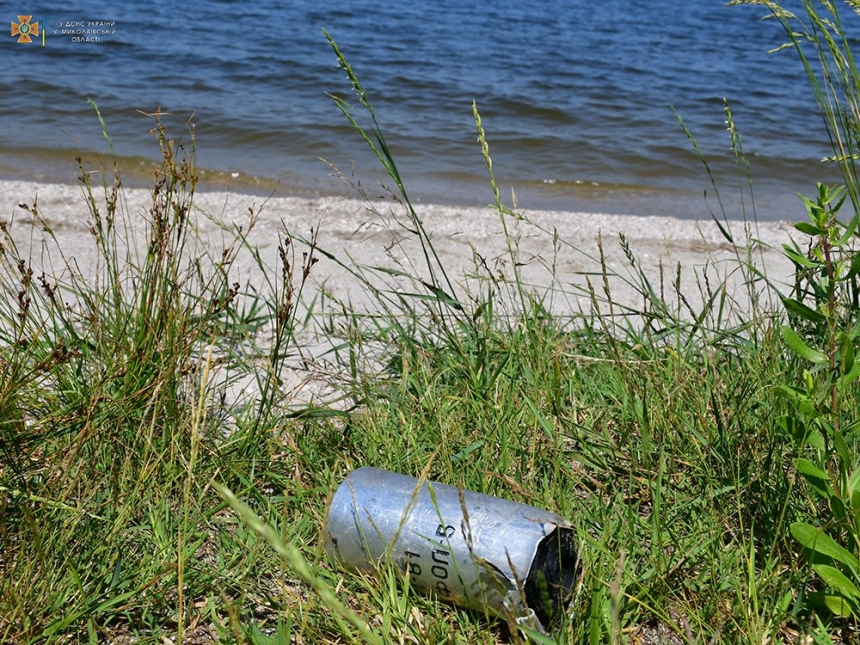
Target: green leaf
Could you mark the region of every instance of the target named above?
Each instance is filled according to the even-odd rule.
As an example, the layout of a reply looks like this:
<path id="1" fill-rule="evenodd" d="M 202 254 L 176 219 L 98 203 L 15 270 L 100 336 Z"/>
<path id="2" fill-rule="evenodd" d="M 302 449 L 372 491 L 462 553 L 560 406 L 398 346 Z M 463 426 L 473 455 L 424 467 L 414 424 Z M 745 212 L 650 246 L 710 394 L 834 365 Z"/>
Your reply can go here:
<path id="1" fill-rule="evenodd" d="M 844 525 L 849 524 L 848 511 L 845 503 L 842 498 L 834 493 L 829 499 L 829 507 L 833 516 L 839 524 Z"/>
<path id="2" fill-rule="evenodd" d="M 775 421 L 776 426 L 792 438 L 799 442 L 805 439 L 807 432 L 805 423 L 797 416 L 784 415 L 777 418 Z"/>
<path id="3" fill-rule="evenodd" d="M 799 458 L 795 460 L 795 468 L 814 489 L 818 494 L 827 499 L 835 495 L 835 492 L 829 482 L 829 474 L 815 465 L 809 459 Z"/>
<path id="4" fill-rule="evenodd" d="M 821 323 L 825 322 L 826 318 L 823 314 L 795 299 L 787 298 L 782 298 L 782 302 L 788 313 L 798 316 L 803 319 L 815 323 Z"/>
<path id="5" fill-rule="evenodd" d="M 820 529 L 803 522 L 798 522 L 790 524 L 790 531 L 793 537 L 804 547 L 809 550 L 841 563 L 857 571 L 860 564 L 854 555 L 838 544 L 829 536 Z"/>
<path id="6" fill-rule="evenodd" d="M 841 432 L 837 431 L 832 432 L 835 447 L 839 456 L 843 463 L 847 464 L 851 464 L 854 460 Z"/>
<path id="7" fill-rule="evenodd" d="M 850 280 L 857 276 L 860 271 L 860 252 L 853 255 L 849 270 L 846 276 L 845 280 Z"/>
<path id="8" fill-rule="evenodd" d="M 808 346 L 790 326 L 781 326 L 781 332 L 786 343 L 797 355 L 804 359 L 817 364 L 825 363 L 827 359 L 824 353 Z"/>
<path id="9" fill-rule="evenodd" d="M 252 645 L 279 645 L 282 641 L 276 636 L 271 636 L 264 633 L 262 631 L 256 623 L 252 623 L 244 629 L 244 634 Z"/>
<path id="10" fill-rule="evenodd" d="M 731 244 L 735 243 L 730 231 L 721 223 L 717 217 L 712 214 L 712 218 L 714 222 L 715 222 L 724 238 Z"/>
<path id="11" fill-rule="evenodd" d="M 799 458 L 795 460 L 795 466 L 797 470 L 806 476 L 809 476 L 827 481 L 829 481 L 829 474 L 825 471 L 817 466 L 810 460 L 803 458 Z"/>
<path id="12" fill-rule="evenodd" d="M 538 643 L 541 645 L 557 645 L 558 641 L 553 638 L 548 637 L 532 629 L 527 628 L 523 626 L 519 626 L 520 632 L 528 638 L 527 642 L 533 642 Z"/>
<path id="13" fill-rule="evenodd" d="M 841 393 L 845 393 L 850 386 L 860 377 L 860 362 L 855 361 L 852 366 L 849 372 L 839 377 L 836 382 L 837 387 Z"/>
<path id="14" fill-rule="evenodd" d="M 551 423 L 537 408 L 530 398 L 526 397 L 525 402 L 543 430 L 546 434 L 550 441 L 554 441 L 557 434 Z"/>
<path id="15" fill-rule="evenodd" d="M 825 444 L 823 436 L 819 430 L 813 427 L 809 431 L 806 437 L 806 443 L 811 447 L 817 450 L 825 451 Z"/>
<path id="16" fill-rule="evenodd" d="M 789 386 L 775 386 L 774 391 L 775 395 L 785 398 L 793 402 L 801 413 L 816 417 L 818 416 L 812 399 L 802 390 L 798 388 Z"/>
<path id="17" fill-rule="evenodd" d="M 841 372 L 843 376 L 851 372 L 855 364 L 855 354 L 852 340 L 848 334 L 842 334 L 842 341 L 840 344 L 840 356 Z"/>
<path id="18" fill-rule="evenodd" d="M 817 564 L 812 567 L 826 584 L 843 596 L 849 598 L 856 599 L 860 598 L 860 591 L 855 584 L 838 569 L 832 566 L 823 564 Z"/>
<path id="19" fill-rule="evenodd" d="M 365 268 L 397 277 L 410 277 L 410 274 L 404 271 L 387 267 L 379 266 L 373 266 L 369 265 L 364 267 Z"/>
<path id="20" fill-rule="evenodd" d="M 451 460 L 454 462 L 462 460 L 475 451 L 479 449 L 485 445 L 484 440 L 478 440 L 467 446 L 452 456 Z"/>
<path id="21" fill-rule="evenodd" d="M 462 310 L 463 308 L 459 301 L 438 287 L 432 284 L 422 280 L 421 283 L 423 285 L 434 294 L 437 300 L 458 310 Z"/>
<path id="22" fill-rule="evenodd" d="M 784 245 L 783 250 L 786 256 L 795 263 L 800 266 L 808 268 L 814 268 L 822 266 L 822 262 L 809 258 L 803 255 L 786 245 Z"/>
<path id="23" fill-rule="evenodd" d="M 848 477 L 848 484 L 850 491 L 855 492 L 860 491 L 860 466 L 854 470 L 854 472 Z M 854 505 L 852 499 L 852 506 Z"/>
<path id="24" fill-rule="evenodd" d="M 813 236 L 819 236 L 827 234 L 827 229 L 820 228 L 809 223 L 800 222 L 794 225 L 794 228 L 803 233 Z"/>
<path id="25" fill-rule="evenodd" d="M 858 219 L 856 216 L 851 219 L 844 232 L 835 243 L 836 246 L 841 246 L 845 244 L 854 236 L 858 223 Z M 857 261 L 858 256 L 855 254 L 852 259 Z"/>
<path id="26" fill-rule="evenodd" d="M 847 600 L 840 596 L 824 595 L 823 600 L 826 607 L 835 615 L 846 618 L 849 618 L 854 614 L 851 607 Z"/>

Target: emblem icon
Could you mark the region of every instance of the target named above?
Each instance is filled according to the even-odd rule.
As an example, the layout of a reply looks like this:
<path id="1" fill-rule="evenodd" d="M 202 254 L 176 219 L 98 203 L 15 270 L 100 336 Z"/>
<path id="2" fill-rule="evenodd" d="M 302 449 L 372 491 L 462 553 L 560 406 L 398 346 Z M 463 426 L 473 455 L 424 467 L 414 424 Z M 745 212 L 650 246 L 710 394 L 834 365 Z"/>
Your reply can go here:
<path id="1" fill-rule="evenodd" d="M 22 16 L 18 16 L 19 23 L 11 22 L 11 36 L 18 36 L 17 43 L 32 43 L 31 36 L 39 36 L 40 31 L 38 22 L 31 23 L 32 16 L 26 15 Z"/>

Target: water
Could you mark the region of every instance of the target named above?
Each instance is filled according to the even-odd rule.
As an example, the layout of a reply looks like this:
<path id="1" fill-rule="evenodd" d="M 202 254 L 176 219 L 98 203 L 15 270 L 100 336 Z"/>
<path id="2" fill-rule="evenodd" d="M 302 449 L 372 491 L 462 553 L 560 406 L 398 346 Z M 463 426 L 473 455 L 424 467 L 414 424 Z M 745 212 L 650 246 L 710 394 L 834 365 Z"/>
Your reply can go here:
<path id="1" fill-rule="evenodd" d="M 354 175 L 376 195 L 379 167 L 328 95 L 350 97 L 350 87 L 321 31 L 329 30 L 364 84 L 414 200 L 478 205 L 492 199 L 470 109 L 474 98 L 481 112 L 503 197 L 514 187 L 521 207 L 703 217 L 717 204 L 703 200 L 708 180 L 673 112 L 673 106 L 700 142 L 721 182 L 731 216 L 740 216 L 722 100 L 728 98 L 751 162 L 760 219 L 798 218 L 803 212 L 794 193 L 812 191 L 815 180 L 834 179 L 834 170 L 817 162 L 830 151 L 801 67 L 792 52 L 766 53 L 785 39 L 780 27 L 755 7 L 724 7 L 720 0 L 664 0 L 659 4 L 621 0 L 510 1 L 445 0 L 435 3 L 318 0 L 113 3 L 79 0 L 73 12 L 27 3 L 6 11 L 9 22 L 25 11 L 48 24 L 44 42 L 19 43 L 7 33 L 0 42 L 5 71 L 0 80 L 0 176 L 73 182 L 75 155 L 109 150 L 88 97 L 98 102 L 114 145 L 132 176 L 158 157 L 148 114 L 160 107 L 173 115 L 167 124 L 177 135 L 192 115 L 197 130 L 198 160 L 210 187 L 260 191 L 277 187 L 280 194 L 344 193 L 348 188 L 319 157 Z M 77 43 L 59 33 L 59 22 L 111 20 L 116 33 L 99 36 L 101 42 Z"/>

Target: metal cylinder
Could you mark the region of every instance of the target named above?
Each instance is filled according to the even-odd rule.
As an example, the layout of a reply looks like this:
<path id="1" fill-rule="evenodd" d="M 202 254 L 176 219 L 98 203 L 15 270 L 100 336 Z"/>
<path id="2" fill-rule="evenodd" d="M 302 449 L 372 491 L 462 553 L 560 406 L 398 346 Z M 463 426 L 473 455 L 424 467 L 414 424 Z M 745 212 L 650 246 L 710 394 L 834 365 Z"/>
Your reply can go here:
<path id="1" fill-rule="evenodd" d="M 330 502 L 326 531 L 326 549 L 331 558 L 345 568 L 375 573 L 380 566 L 394 564 L 414 588 L 466 607 L 514 617 L 517 621 L 542 631 L 562 617 L 577 577 L 579 564 L 575 548 L 575 535 L 571 525 L 549 511 L 499 498 L 365 466 L 352 472 L 341 484 Z"/>

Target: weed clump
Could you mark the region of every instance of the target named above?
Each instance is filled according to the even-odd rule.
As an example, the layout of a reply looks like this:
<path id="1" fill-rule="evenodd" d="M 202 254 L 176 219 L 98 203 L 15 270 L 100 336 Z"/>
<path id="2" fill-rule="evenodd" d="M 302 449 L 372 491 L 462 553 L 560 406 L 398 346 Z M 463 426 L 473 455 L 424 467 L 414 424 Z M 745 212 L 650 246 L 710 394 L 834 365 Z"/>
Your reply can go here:
<path id="1" fill-rule="evenodd" d="M 308 253 L 299 267 L 292 265 L 285 250 L 279 293 L 272 294 L 267 318 L 253 292 L 231 277 L 231 268 L 244 239 L 236 233 L 218 253 L 196 236 L 194 130 L 190 126 L 187 141 L 170 138 L 156 112 L 153 133 L 163 160 L 153 178 L 150 204 L 144 214 L 124 211 L 121 179 L 114 165 L 110 184 L 95 185 L 94 174 L 80 162 L 80 182 L 88 213 L 92 265 L 82 267 L 53 231 L 38 202 L 21 205 L 52 255 L 47 265 L 59 258 L 61 270 L 53 273 L 20 252 L 13 229 L 21 224 L 3 222 L 0 284 L 7 295 L 0 306 L 0 362 L 4 366 L 0 383 L 0 455 L 0 517 L 2 521 L 2 640 L 49 640 L 75 634 L 107 634 L 134 625 L 136 630 L 172 625 L 182 634 L 191 607 L 220 576 L 218 568 L 201 562 L 202 552 L 228 534 L 217 526 L 220 498 L 210 490 L 214 475 L 227 482 L 247 481 L 249 459 L 265 472 L 275 436 L 257 431 L 286 400 L 277 380 L 294 328 L 297 297 L 315 259 Z M 266 374 L 251 401 L 229 401 L 217 394 L 244 374 Z M 255 339 L 266 326 L 273 328 L 274 343 L 260 345 Z M 254 226 L 256 215 L 251 211 L 245 235 Z"/>

